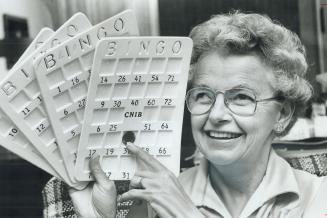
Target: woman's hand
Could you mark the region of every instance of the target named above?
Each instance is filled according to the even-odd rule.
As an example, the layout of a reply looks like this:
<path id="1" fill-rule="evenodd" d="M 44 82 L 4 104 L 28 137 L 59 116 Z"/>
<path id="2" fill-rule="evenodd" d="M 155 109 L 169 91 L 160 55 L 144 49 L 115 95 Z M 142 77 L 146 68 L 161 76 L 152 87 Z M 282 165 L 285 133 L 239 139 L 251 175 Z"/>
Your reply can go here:
<path id="1" fill-rule="evenodd" d="M 130 187 L 134 188 L 123 194 L 119 197 L 119 201 L 123 201 L 133 199 L 139 199 L 146 200 L 161 218 L 172 217 L 177 218 L 204 217 L 197 209 L 183 189 L 178 180 L 171 171 L 170 171 L 158 161 L 140 148 L 128 142 L 127 148 L 131 153 L 135 155 L 138 168 L 134 176 L 131 180 Z"/>
<path id="2" fill-rule="evenodd" d="M 91 172 L 95 179 L 95 182 L 90 183 L 85 189 L 81 190 L 77 190 L 72 188 L 68 190 L 73 203 L 75 211 L 79 217 L 90 217 L 94 218 L 101 217 L 111 218 L 115 218 L 116 212 L 116 203 L 117 205 L 116 196 L 116 190 L 114 182 L 109 180 L 106 176 L 101 167 L 99 163 L 99 157 L 91 160 L 90 165 Z"/>

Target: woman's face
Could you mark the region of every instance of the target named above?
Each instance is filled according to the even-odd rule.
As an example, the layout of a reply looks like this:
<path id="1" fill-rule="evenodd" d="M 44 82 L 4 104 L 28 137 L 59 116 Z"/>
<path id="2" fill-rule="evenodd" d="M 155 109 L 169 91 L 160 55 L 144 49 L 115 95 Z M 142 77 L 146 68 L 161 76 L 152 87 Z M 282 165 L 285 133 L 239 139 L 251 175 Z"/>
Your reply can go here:
<path id="1" fill-rule="evenodd" d="M 268 151 L 273 137 L 272 130 L 280 115 L 281 105 L 275 101 L 265 101 L 257 103 L 256 112 L 250 116 L 242 116 L 233 114 L 225 105 L 223 96 L 220 92 L 217 96 L 215 104 L 209 112 L 201 115 L 192 115 L 191 118 L 193 135 L 197 145 L 200 150 L 211 163 L 219 165 L 227 165 L 243 159 L 248 160 L 254 160 Z M 269 98 L 274 96 L 274 91 L 271 85 L 274 81 L 272 69 L 264 64 L 260 58 L 254 54 L 242 55 L 227 55 L 221 54 L 216 51 L 212 51 L 203 55 L 198 62 L 193 81 L 193 87 L 204 86 L 216 90 L 223 91 L 234 88 L 244 87 L 253 91 L 258 99 L 262 99 Z"/>

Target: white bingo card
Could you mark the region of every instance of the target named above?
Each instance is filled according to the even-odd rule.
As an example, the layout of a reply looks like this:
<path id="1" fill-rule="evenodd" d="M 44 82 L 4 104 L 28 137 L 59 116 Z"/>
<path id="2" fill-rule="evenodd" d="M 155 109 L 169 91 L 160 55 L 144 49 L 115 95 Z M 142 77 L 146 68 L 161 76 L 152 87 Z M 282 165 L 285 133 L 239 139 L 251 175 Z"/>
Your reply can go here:
<path id="1" fill-rule="evenodd" d="M 90 23 L 85 15 L 81 13 L 77 13 L 57 30 L 53 36 L 52 36 L 30 56 L 24 60 L 21 64 L 8 73 L 5 79 L 0 82 L 0 92 L 1 108 L 14 123 L 25 135 L 29 140 L 67 184 L 74 186 L 67 173 L 52 129 L 43 105 L 43 100 L 40 95 L 39 87 L 36 79 L 33 67 L 33 61 L 36 56 L 50 48 L 57 45 L 83 31 L 91 27 Z"/>
<path id="2" fill-rule="evenodd" d="M 175 174 L 179 175 L 181 133 L 184 103 L 192 45 L 191 39 L 184 37 L 115 37 L 102 40 L 97 46 L 90 82 L 84 121 L 78 152 L 76 168 L 76 176 L 80 181 L 93 180 L 88 167 L 90 158 L 94 157 L 99 155 L 102 168 L 111 180 L 128 180 L 133 176 L 136 167 L 135 160 L 128 152 L 125 146 L 127 142 L 132 142 L 136 145 L 141 147 L 156 158 Z"/>
<path id="3" fill-rule="evenodd" d="M 89 78 L 93 61 L 94 51 L 96 43 L 103 37 L 111 35 L 138 35 L 138 30 L 136 20 L 133 12 L 130 9 L 96 25 L 89 30 L 77 36 L 55 48 L 48 51 L 41 57 L 35 61 L 35 70 L 47 111 L 56 135 L 61 153 L 70 177 L 74 177 L 74 171 L 77 154 L 77 150 L 83 121 L 84 109 L 86 102 L 86 98 Z"/>
<path id="4" fill-rule="evenodd" d="M 47 27 L 43 28 L 42 28 L 35 38 L 30 44 L 28 47 L 20 57 L 11 70 L 13 70 L 15 66 L 20 66 L 18 65 L 22 62 L 35 51 L 37 50 L 37 48 L 41 46 L 45 41 L 49 39 L 54 32 L 53 30 Z"/>
<path id="5" fill-rule="evenodd" d="M 12 121 L 8 118 L 4 112 L 0 108 L 0 145 L 24 159 L 47 172 L 52 175 L 60 178 L 59 176 L 53 169 L 49 164 L 30 143 L 28 140 L 16 125 L 14 125 Z M 17 62 L 14 67 L 20 63 L 28 56 L 36 50 L 36 45 L 39 45 L 43 43 L 45 39 L 50 37 L 53 33 L 52 29 L 47 28 L 43 28 L 25 51 L 21 57 Z"/>

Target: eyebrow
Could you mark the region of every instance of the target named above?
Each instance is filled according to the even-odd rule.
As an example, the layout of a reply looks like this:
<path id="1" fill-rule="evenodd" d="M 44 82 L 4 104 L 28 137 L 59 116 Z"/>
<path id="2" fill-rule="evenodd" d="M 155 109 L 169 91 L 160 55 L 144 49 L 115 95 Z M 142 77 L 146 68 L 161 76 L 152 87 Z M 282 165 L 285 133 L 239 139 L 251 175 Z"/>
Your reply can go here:
<path id="1" fill-rule="evenodd" d="M 208 88 L 213 89 L 207 85 L 203 84 L 195 84 L 193 83 L 190 88 L 201 87 Z"/>
<path id="2" fill-rule="evenodd" d="M 249 87 L 246 83 L 242 83 L 242 84 L 237 85 L 227 89 L 225 90 L 236 89 L 240 88 L 242 89 L 246 89 L 252 91 L 253 91 L 256 96 L 259 96 L 259 93 L 255 90 Z M 192 88 L 197 87 L 201 87 L 208 88 L 212 89 L 212 88 L 205 84 L 198 84 L 194 85 L 193 83 Z M 213 90 L 215 90 L 214 88 Z"/>
<path id="3" fill-rule="evenodd" d="M 232 89 L 239 88 L 246 89 L 252 91 L 253 91 L 256 96 L 260 96 L 259 95 L 258 91 L 249 87 L 246 83 L 243 83 L 232 87 Z"/>
<path id="4" fill-rule="evenodd" d="M 203 84 L 199 84 L 195 86 L 198 87 L 200 87 L 211 88 L 207 85 Z"/>

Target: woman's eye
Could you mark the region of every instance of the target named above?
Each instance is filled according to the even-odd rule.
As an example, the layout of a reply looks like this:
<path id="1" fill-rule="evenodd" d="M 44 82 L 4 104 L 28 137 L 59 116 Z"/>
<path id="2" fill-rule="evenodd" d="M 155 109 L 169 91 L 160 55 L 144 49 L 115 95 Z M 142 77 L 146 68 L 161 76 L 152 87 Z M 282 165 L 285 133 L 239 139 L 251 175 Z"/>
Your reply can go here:
<path id="1" fill-rule="evenodd" d="M 239 93 L 235 95 L 229 100 L 232 100 L 232 102 L 238 104 L 242 105 L 252 103 L 254 102 L 254 99 L 250 96 L 246 94 Z"/>
<path id="2" fill-rule="evenodd" d="M 204 93 L 198 93 L 196 94 L 196 98 L 195 98 L 197 102 L 204 103 L 210 103 L 212 101 L 208 94 L 203 92 Z"/>
<path id="3" fill-rule="evenodd" d="M 237 96 L 236 94 L 236 99 L 245 100 L 251 100 L 252 98 L 245 94 L 238 94 Z"/>

